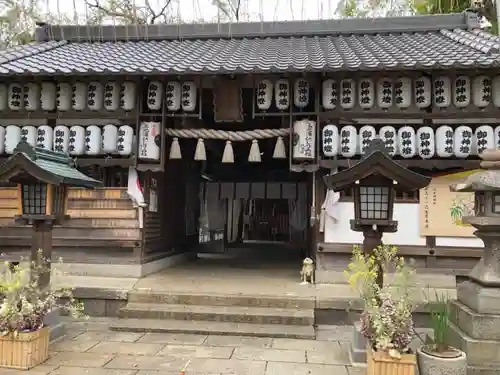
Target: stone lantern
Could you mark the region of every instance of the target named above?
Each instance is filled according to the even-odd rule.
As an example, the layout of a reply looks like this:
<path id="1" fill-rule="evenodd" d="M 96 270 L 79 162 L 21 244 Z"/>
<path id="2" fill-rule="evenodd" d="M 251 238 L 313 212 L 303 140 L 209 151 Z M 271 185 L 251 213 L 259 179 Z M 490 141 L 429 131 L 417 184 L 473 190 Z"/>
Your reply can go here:
<path id="1" fill-rule="evenodd" d="M 457 288 L 458 301 L 452 301 L 452 344 L 466 353 L 470 372 L 487 375 L 497 374 L 500 367 L 500 150 L 482 152 L 480 156 L 482 160 L 480 165 L 483 170 L 468 177 L 464 183 L 451 185 L 450 190 L 454 192 L 473 192 L 475 196 L 475 216 L 463 217 L 463 222 L 471 225 L 477 229 L 474 234 L 484 242 L 484 253 L 482 258 L 469 274 L 469 280 L 461 283 Z"/>

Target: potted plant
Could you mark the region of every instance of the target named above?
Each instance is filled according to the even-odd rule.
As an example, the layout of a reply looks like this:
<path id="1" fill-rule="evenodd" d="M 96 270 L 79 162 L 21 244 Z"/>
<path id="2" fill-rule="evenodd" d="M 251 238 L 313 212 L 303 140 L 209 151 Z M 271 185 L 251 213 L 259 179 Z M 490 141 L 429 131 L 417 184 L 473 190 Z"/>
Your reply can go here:
<path id="1" fill-rule="evenodd" d="M 417 359 L 420 375 L 438 375 L 442 374 L 459 375 L 465 375 L 467 372 L 467 365 L 466 354 L 462 351 L 449 345 L 448 341 L 450 328 L 449 324 L 450 320 L 450 305 L 448 296 L 435 292 L 435 297 L 433 302 L 428 302 L 426 306 L 430 313 L 430 318 L 433 335 L 432 339 L 428 334 L 423 341 L 423 345 L 417 349 Z"/>
<path id="2" fill-rule="evenodd" d="M 7 269 L 0 277 L 0 367 L 27 370 L 47 360 L 50 334 L 50 327 L 44 326 L 44 317 L 51 312 L 61 308 L 66 310 L 74 317 L 82 316 L 83 306 L 73 299 L 71 289 L 51 287 L 40 288 L 38 281 L 41 275 L 48 271 L 50 265 L 48 260 L 42 259 L 40 249 L 38 262 L 22 261 L 14 267 L 9 269 L 7 262 Z M 69 301 L 63 304 L 61 300 Z"/>
<path id="3" fill-rule="evenodd" d="M 416 366 L 416 355 L 410 350 L 409 345 L 412 340 L 414 332 L 412 315 L 413 307 L 413 300 L 412 295 L 415 285 L 415 269 L 412 265 L 405 262 L 403 258 L 397 256 L 397 248 L 389 246 L 380 246 L 369 255 L 365 255 L 358 246 L 354 248 L 352 259 L 346 272 L 350 286 L 360 294 L 363 305 L 360 322 L 362 335 L 368 340 L 367 357 L 367 375 L 414 375 Z M 379 271 L 384 275 L 390 271 L 394 273 L 380 285 Z"/>

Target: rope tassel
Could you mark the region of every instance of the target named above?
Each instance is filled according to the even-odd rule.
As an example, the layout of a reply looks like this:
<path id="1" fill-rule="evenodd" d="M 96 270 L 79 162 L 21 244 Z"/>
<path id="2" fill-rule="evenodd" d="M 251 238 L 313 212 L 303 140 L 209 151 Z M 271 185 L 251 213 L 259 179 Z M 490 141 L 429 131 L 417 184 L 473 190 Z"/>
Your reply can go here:
<path id="1" fill-rule="evenodd" d="M 227 140 L 224 148 L 222 160 L 222 163 L 234 163 L 234 154 L 232 145 L 231 141 Z"/>
<path id="2" fill-rule="evenodd" d="M 278 137 L 275 146 L 273 154 L 273 158 L 276 159 L 285 159 L 286 157 L 286 151 L 284 142 L 283 137 L 279 136 Z"/>
<path id="3" fill-rule="evenodd" d="M 174 137 L 171 144 L 169 156 L 169 159 L 182 159 L 181 149 L 180 148 L 179 142 L 177 137 Z"/>
<path id="4" fill-rule="evenodd" d="M 249 162 L 261 162 L 261 156 L 258 140 L 252 140 L 252 143 L 249 154 L 248 159 Z"/>
<path id="5" fill-rule="evenodd" d="M 199 161 L 205 161 L 206 159 L 206 149 L 204 144 L 204 140 L 201 138 L 199 138 L 197 143 L 194 158 L 194 160 Z"/>

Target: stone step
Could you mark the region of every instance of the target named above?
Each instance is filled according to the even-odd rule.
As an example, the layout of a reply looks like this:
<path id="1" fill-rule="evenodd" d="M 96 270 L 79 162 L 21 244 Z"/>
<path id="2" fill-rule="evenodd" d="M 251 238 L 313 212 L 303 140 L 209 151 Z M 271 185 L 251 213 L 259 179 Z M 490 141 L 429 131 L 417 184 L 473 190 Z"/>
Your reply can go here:
<path id="1" fill-rule="evenodd" d="M 480 340 L 472 338 L 454 324 L 450 322 L 450 331 L 449 338 L 450 344 L 460 349 L 466 353 L 468 366 L 484 368 L 500 368 L 500 341 L 494 340 Z"/>
<path id="2" fill-rule="evenodd" d="M 121 319 L 110 325 L 110 330 L 115 331 L 145 333 L 183 333 L 209 335 L 225 335 L 280 338 L 309 339 L 315 339 L 315 331 L 313 326 L 291 326 L 287 325 L 259 324 L 232 323 L 224 322 L 202 322 L 171 320 L 143 319 Z"/>
<path id="3" fill-rule="evenodd" d="M 167 304 L 135 303 L 129 303 L 120 310 L 120 316 L 124 318 L 161 319 L 192 321 L 205 321 L 260 324 L 301 325 L 308 325 L 312 326 L 314 323 L 314 309 L 289 309 L 236 306 L 185 305 Z"/>
<path id="4" fill-rule="evenodd" d="M 500 375 L 500 368 L 484 367 L 468 366 L 467 373 L 467 375 Z"/>
<path id="5" fill-rule="evenodd" d="M 290 309 L 315 309 L 315 297 L 281 296 L 249 295 L 223 294 L 199 294 L 175 292 L 152 292 L 148 290 L 134 290 L 129 293 L 128 302 L 133 303 L 173 304 L 178 305 L 199 305 L 224 306 L 268 307 Z"/>
<path id="6" fill-rule="evenodd" d="M 451 313 L 450 317 L 452 322 L 458 327 L 460 327 L 463 332 L 474 339 L 500 340 L 500 315 L 481 314 L 474 311 L 467 306 L 456 300 L 451 301 Z"/>

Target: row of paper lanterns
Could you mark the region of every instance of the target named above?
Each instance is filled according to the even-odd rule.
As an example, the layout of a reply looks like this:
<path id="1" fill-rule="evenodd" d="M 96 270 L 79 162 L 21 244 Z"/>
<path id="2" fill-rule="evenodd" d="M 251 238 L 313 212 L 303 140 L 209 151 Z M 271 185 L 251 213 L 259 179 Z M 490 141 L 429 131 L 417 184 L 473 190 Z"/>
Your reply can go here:
<path id="1" fill-rule="evenodd" d="M 72 84 L 47 82 L 22 84 L 18 83 L 13 83 L 9 85 L 0 84 L 0 111 L 8 109 L 14 111 L 26 110 L 31 111 L 41 110 L 48 111 L 67 111 L 71 110 L 80 111 L 87 109 L 93 111 L 105 110 L 110 111 L 115 111 L 119 109 L 130 111 L 135 108 L 136 100 L 136 83 L 129 81 L 121 83 L 115 82 L 102 83 L 94 81 L 89 83 L 77 82 Z M 163 96 L 165 96 L 166 107 L 168 111 L 177 111 L 182 110 L 188 112 L 196 110 L 197 101 L 197 85 L 193 82 L 181 82 L 174 81 L 163 83 L 159 81 L 153 81 L 148 84 L 146 104 L 150 110 L 161 110 Z"/>
<path id="2" fill-rule="evenodd" d="M 474 131 L 470 126 L 461 125 L 454 129 L 447 125 L 440 126 L 436 129 L 429 126 L 422 126 L 416 130 L 410 126 L 403 126 L 397 129 L 392 126 L 382 126 L 378 132 L 373 126 L 367 125 L 357 128 L 352 125 L 347 125 L 340 128 L 335 125 L 325 125 L 322 130 L 322 154 L 327 157 L 341 156 L 346 158 L 350 158 L 363 153 L 373 139 L 379 138 L 385 141 L 386 147 L 391 155 L 399 155 L 404 158 L 411 158 L 417 156 L 426 159 L 437 157 L 446 158 L 454 156 L 460 158 L 465 158 L 471 155 L 478 154 L 488 149 L 494 149 L 500 147 L 500 126 L 495 127 L 484 125 L 478 126 Z"/>
<path id="3" fill-rule="evenodd" d="M 118 126 L 109 124 L 104 126 L 91 125 L 86 127 L 79 125 L 70 126 L 58 125 L 53 128 L 47 125 L 42 125 L 37 127 L 29 125 L 25 126 L 10 125 L 6 126 L 0 126 L 0 154 L 13 154 L 15 148 L 20 141 L 24 141 L 34 146 L 49 150 L 66 153 L 72 155 L 89 155 L 112 154 L 127 156 L 133 154 L 134 131 L 132 127 L 128 125 Z"/>
<path id="4" fill-rule="evenodd" d="M 340 80 L 327 79 L 322 82 L 321 105 L 326 110 L 332 110 L 339 107 L 345 110 L 353 109 L 357 105 L 363 109 L 370 109 L 376 106 L 382 109 L 386 110 L 394 106 L 401 109 L 407 109 L 413 104 L 418 108 L 427 108 L 433 105 L 439 108 L 445 108 L 453 105 L 458 108 L 464 108 L 472 104 L 480 109 L 492 104 L 500 108 L 500 75 L 493 78 L 483 75 L 472 78 L 465 75 L 460 75 L 455 77 L 442 76 L 436 77 L 432 82 L 429 77 L 423 76 L 413 79 L 408 77 L 390 78 L 386 77 L 375 81 L 369 77 L 356 80 L 348 78 Z M 287 110 L 292 99 L 294 106 L 300 109 L 308 107 L 310 99 L 310 86 L 308 80 L 300 78 L 293 82 L 293 95 L 291 95 L 290 82 L 284 79 L 280 79 L 274 83 L 268 79 L 259 81 L 256 88 L 256 105 L 259 110 L 266 111 L 270 109 L 273 103 L 277 110 Z"/>
<path id="5" fill-rule="evenodd" d="M 99 82 L 56 83 L 50 82 L 19 84 L 21 83 L 13 83 L 9 85 L 0 84 L 0 111 L 8 109 L 12 111 L 18 111 L 22 110 L 31 111 L 41 110 L 48 111 L 58 110 L 59 111 L 82 111 L 86 109 L 93 111 L 98 111 L 104 109 L 108 111 L 115 111 L 121 108 L 126 111 L 130 111 L 135 108 L 136 98 L 136 83 L 127 81 L 122 83 L 114 82 L 103 83 Z"/>

